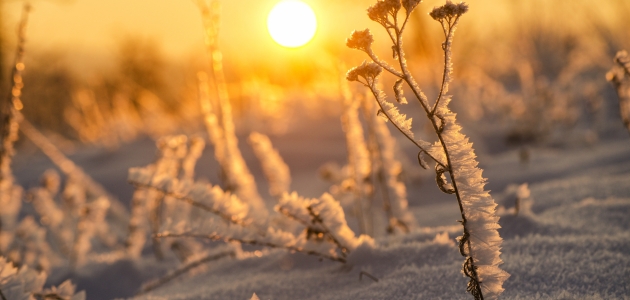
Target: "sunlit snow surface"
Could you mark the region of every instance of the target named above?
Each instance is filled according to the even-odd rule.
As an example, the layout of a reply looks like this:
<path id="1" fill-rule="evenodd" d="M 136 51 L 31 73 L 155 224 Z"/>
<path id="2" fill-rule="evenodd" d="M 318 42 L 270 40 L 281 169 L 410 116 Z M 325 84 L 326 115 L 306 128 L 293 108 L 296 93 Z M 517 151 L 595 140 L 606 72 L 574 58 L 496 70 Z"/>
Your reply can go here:
<path id="1" fill-rule="evenodd" d="M 519 215 L 506 214 L 501 217 L 501 236 L 505 239 L 502 252 L 503 269 L 512 275 L 504 285 L 503 299 L 627 299 L 630 295 L 630 137 L 621 137 L 587 147 L 571 150 L 532 149 L 530 163 L 526 165 L 519 164 L 517 151 L 510 151 L 491 156 L 480 153 L 480 166 L 496 201 L 510 210 L 514 202 L 513 196 L 503 192 L 509 184 L 529 183 L 532 201 L 522 203 Z M 412 177 L 408 186 L 410 207 L 422 228 L 411 234 L 377 238 L 377 249 L 357 248 L 348 258 L 348 264 L 320 260 L 316 257 L 279 250 L 263 250 L 262 255 L 239 259 L 225 258 L 213 261 L 137 299 L 250 299 L 255 292 L 261 300 L 274 299 L 473 299 L 465 290 L 467 280 L 459 273 L 463 260 L 455 246 L 455 237 L 461 234 L 455 198 L 441 195 L 435 186 L 432 172 L 426 171 Z M 157 265 L 148 250 L 141 260 L 121 260 L 93 262 L 73 275 L 63 272 L 49 276 L 52 284 L 70 278 L 87 292 L 87 299 L 107 299 L 132 296 L 144 282 L 177 267 L 171 260 Z M 316 197 L 328 185 L 316 178 L 317 166 L 328 160 L 343 162 L 345 150 L 340 130 L 329 133 L 314 133 L 313 139 L 301 139 L 297 136 L 272 137 L 272 141 L 292 169 L 293 188 L 308 197 Z M 138 141 L 121 151 L 133 151 L 137 154 L 106 154 L 97 150 L 84 151 L 71 156 L 99 181 L 127 202 L 132 189 L 125 184 L 126 168 L 147 164 L 155 151 L 150 141 Z M 16 160 L 16 176 L 25 187 L 33 186 L 46 165 L 45 159 Z M 202 176 L 216 176 L 207 150 L 200 163 Z M 247 163 L 253 166 L 257 164 L 251 151 L 242 146 Z M 377 278 L 378 283 L 364 275 L 360 281 L 362 270 Z M 435 237 L 447 231 L 449 239 Z M 307 146 L 309 142 L 319 144 L 320 149 Z M 261 171 L 253 167 L 254 176 L 259 177 Z M 352 227 L 352 216 L 347 216 Z"/>

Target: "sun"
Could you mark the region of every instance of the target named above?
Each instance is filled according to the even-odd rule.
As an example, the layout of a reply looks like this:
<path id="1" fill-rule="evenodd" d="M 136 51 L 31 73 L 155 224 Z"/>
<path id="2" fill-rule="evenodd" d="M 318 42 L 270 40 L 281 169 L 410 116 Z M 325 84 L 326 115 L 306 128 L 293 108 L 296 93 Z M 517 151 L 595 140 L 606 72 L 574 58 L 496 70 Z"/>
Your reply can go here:
<path id="1" fill-rule="evenodd" d="M 299 0 L 285 0 L 276 4 L 270 12 L 267 19 L 267 24 L 268 30 L 273 40 L 284 47 L 294 48 L 302 46 L 310 41 L 315 34 L 317 27 L 317 22 L 315 14 L 309 5 Z"/>

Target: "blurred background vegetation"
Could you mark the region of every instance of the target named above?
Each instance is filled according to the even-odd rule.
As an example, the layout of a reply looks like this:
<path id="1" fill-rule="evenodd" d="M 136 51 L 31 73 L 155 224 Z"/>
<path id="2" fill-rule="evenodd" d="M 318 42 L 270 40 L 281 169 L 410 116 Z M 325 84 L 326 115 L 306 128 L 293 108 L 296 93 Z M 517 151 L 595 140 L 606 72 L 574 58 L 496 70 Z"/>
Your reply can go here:
<path id="1" fill-rule="evenodd" d="M 67 140 L 98 144 L 113 148 L 142 134 L 157 136 L 167 133 L 196 131 L 201 129 L 197 96 L 197 73 L 207 69 L 207 58 L 204 52 L 201 19 L 193 3 L 177 1 L 112 1 L 76 0 L 72 1 L 35 1 L 28 36 L 23 96 L 25 117 L 46 133 Z M 594 143 L 601 138 L 614 138 L 618 109 L 613 89 L 605 80 L 605 73 L 611 66 L 615 51 L 630 48 L 630 2 L 623 0 L 592 1 L 582 0 L 543 0 L 515 1 L 470 0 L 470 11 L 461 21 L 455 37 L 455 83 L 452 87 L 455 108 L 462 122 L 476 122 L 470 134 L 484 141 L 494 150 L 540 144 L 557 146 Z M 371 28 L 375 34 L 375 50 L 382 58 L 391 59 L 391 50 L 383 32 L 366 18 L 365 9 L 374 1 L 305 1 L 314 7 L 320 25 L 315 39 L 300 49 L 287 49 L 274 44 L 266 32 L 265 17 L 275 1 L 223 1 L 221 41 L 226 74 L 239 128 L 243 130 L 264 126 L 279 134 L 288 129 L 288 124 L 304 116 L 313 118 L 340 113 L 339 84 L 348 68 L 365 60 L 364 54 L 346 48 L 344 40 L 353 29 Z M 415 12 L 405 40 L 409 63 L 425 92 L 432 97 L 441 75 L 441 28 L 426 14 L 443 1 L 427 0 Z M 16 26 L 22 1 L 2 1 L 1 39 L 3 80 L 1 93 L 8 94 L 6 74 L 14 56 Z M 387 87 L 393 84 L 390 78 L 383 81 Z"/>

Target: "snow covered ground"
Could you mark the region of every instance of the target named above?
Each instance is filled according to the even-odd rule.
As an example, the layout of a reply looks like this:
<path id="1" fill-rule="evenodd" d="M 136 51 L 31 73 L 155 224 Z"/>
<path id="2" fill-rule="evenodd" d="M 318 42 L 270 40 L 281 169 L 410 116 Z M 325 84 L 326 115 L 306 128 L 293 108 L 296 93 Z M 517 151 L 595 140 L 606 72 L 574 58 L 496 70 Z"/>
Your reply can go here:
<path id="1" fill-rule="evenodd" d="M 512 275 L 504 285 L 503 299 L 630 299 L 630 138 L 622 135 L 618 138 L 609 138 L 589 147 L 557 149 L 530 149 L 530 162 L 525 165 L 521 163 L 516 149 L 493 155 L 479 153 L 481 165 L 495 200 L 507 209 L 500 220 L 503 243 L 502 268 Z M 461 227 L 457 222 L 459 212 L 454 198 L 441 194 L 435 186 L 433 171 L 410 173 L 408 187 L 410 207 L 421 227 L 408 235 L 377 236 L 375 248 L 361 247 L 350 254 L 346 264 L 324 260 L 299 253 L 249 246 L 237 258 L 226 257 L 203 265 L 136 299 L 250 299 L 254 293 L 262 300 L 274 299 L 472 299 L 465 291 L 467 281 L 460 272 L 463 261 L 455 245 L 455 238 L 461 234 Z M 306 121 L 285 135 L 270 138 L 291 168 L 293 180 L 292 188 L 304 196 L 317 197 L 328 189 L 328 184 L 317 178 L 317 168 L 328 161 L 345 162 L 344 138 L 337 119 Z M 87 292 L 87 299 L 105 299 L 132 297 L 144 282 L 160 277 L 178 267 L 174 259 L 157 264 L 147 248 L 142 259 L 134 260 L 103 256 L 94 259 L 84 268 L 76 272 L 60 271 L 50 276 L 49 283 L 57 284 L 68 278 Z M 152 141 L 144 138 L 111 153 L 100 149 L 83 149 L 70 157 L 125 203 L 129 203 L 133 189 L 126 181 L 127 168 L 152 162 L 155 149 Z M 36 184 L 40 173 L 52 165 L 42 156 L 17 156 L 13 167 L 19 182 L 27 188 Z M 206 149 L 197 167 L 198 176 L 217 182 L 217 169 L 210 150 Z M 508 189 L 510 184 L 529 183 L 531 198 L 521 202 L 519 215 L 512 215 L 515 197 Z M 259 164 L 242 138 L 240 147 L 258 182 L 261 193 L 267 190 Z M 212 241 L 207 248 L 219 252 L 226 246 Z M 408 163 L 410 169 L 420 169 L 415 163 Z M 310 128 L 308 139 L 303 133 Z M 409 162 L 416 160 L 410 155 Z"/>

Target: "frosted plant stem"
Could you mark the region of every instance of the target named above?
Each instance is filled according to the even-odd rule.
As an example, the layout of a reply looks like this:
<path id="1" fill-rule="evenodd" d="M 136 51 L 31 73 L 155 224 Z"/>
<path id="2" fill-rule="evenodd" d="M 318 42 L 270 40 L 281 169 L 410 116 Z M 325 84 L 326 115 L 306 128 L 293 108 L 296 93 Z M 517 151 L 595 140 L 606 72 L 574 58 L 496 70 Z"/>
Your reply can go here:
<path id="1" fill-rule="evenodd" d="M 248 223 L 232 216 L 224 213 L 209 206 L 203 203 L 198 202 L 188 197 L 174 193 L 169 192 L 164 190 L 150 185 L 140 184 L 136 182 L 129 182 L 137 188 L 144 188 L 154 190 L 161 193 L 166 196 L 172 197 L 174 199 L 185 202 L 195 207 L 199 208 L 208 212 L 216 215 L 220 217 L 227 222 L 243 226 L 249 225 Z"/>
<path id="2" fill-rule="evenodd" d="M 233 251 L 227 251 L 219 253 L 211 254 L 189 263 L 175 270 L 160 278 L 155 281 L 150 283 L 143 287 L 141 291 L 135 295 L 138 296 L 146 293 L 160 287 L 174 279 L 184 274 L 197 267 L 212 261 L 215 261 L 228 256 L 235 257 L 236 253 Z"/>
<path id="3" fill-rule="evenodd" d="M 310 205 L 307 209 L 312 219 L 314 224 L 319 224 L 324 230 L 341 251 L 342 255 L 342 256 L 346 257 L 345 256 L 348 251 L 347 247 L 343 246 L 334 236 L 324 223 L 322 219 L 319 215 L 314 212 L 311 206 Z"/>
<path id="4" fill-rule="evenodd" d="M 306 222 L 300 218 L 292 214 L 286 210 L 279 210 L 279 212 L 293 220 L 297 221 L 303 225 L 308 229 L 312 229 L 312 225 L 318 225 L 323 229 L 323 233 L 327 237 L 338 247 L 341 252 L 343 257 L 345 257 L 348 251 L 347 247 L 343 246 L 335 236 L 331 232 L 324 223 L 322 219 L 319 215 L 314 212 L 311 206 L 307 207 L 309 215 L 311 218 L 311 223 Z"/>
<path id="5" fill-rule="evenodd" d="M 371 49 L 373 37 L 369 30 L 355 31 L 345 44 L 349 47 L 366 52 L 373 62 L 365 62 L 347 72 L 348 81 L 357 81 L 368 87 L 376 99 L 381 109 L 379 113 L 387 118 L 405 136 L 436 162 L 436 181 L 441 191 L 448 194 L 455 194 L 462 218 L 463 235 L 458 238 L 460 254 L 466 258 L 461 272 L 470 279 L 467 289 L 476 299 L 496 299 L 504 290 L 502 286 L 509 275 L 498 267 L 502 262 L 500 258 L 500 247 L 502 240 L 497 230 L 499 217 L 495 213 L 496 204 L 488 192 L 484 189 L 485 179 L 481 176 L 482 170 L 477 167 L 478 163 L 473 149 L 467 137 L 461 133 L 461 127 L 457 124 L 454 113 L 447 108 L 451 98 L 447 94 L 452 72 L 451 64 L 451 46 L 455 28 L 461 15 L 468 11 L 468 5 L 464 3 L 455 4 L 449 0 L 441 7 L 435 7 L 429 15 L 440 23 L 445 37 L 442 47 L 444 54 L 444 62 L 442 80 L 439 93 L 435 103 L 431 106 L 411 75 L 406 64 L 402 43 L 402 35 L 404 27 L 411 12 L 421 1 L 412 0 L 394 1 L 380 0 L 368 9 L 368 16 L 385 28 L 393 42 L 394 59 L 397 59 L 401 70 L 397 71 L 375 59 Z M 404 104 L 401 85 L 403 81 L 409 86 L 430 121 L 438 140 L 431 146 L 425 142 L 414 140 L 411 128 L 411 120 L 399 112 L 396 106 L 385 99 L 385 95 L 377 86 L 377 80 L 383 69 L 400 78 L 394 86 L 397 102 Z M 397 16 L 403 6 L 407 16 L 399 29 Z M 419 156 L 419 162 L 426 169 L 426 165 Z M 449 173 L 450 182 L 445 176 L 445 172 Z"/>
<path id="6" fill-rule="evenodd" d="M 27 2 L 24 6 L 20 22 L 18 26 L 18 39 L 14 62 L 11 72 L 11 84 L 8 96 L 0 105 L 0 136 L 1 140 L 0 147 L 0 166 L 3 170 L 8 169 L 10 173 L 10 164 L 13 153 L 13 144 L 17 138 L 14 127 L 18 116 L 16 115 L 22 107 L 22 103 L 20 99 L 23 83 L 21 74 L 25 66 L 23 61 L 24 59 L 26 36 L 26 30 L 28 22 L 28 17 L 30 10 L 30 6 Z M 5 180 L 7 176 L 4 172 L 0 172 L 0 182 Z"/>
<path id="7" fill-rule="evenodd" d="M 448 91 L 449 77 L 451 61 L 451 52 L 450 48 L 451 48 L 454 31 L 459 20 L 459 16 L 457 16 L 451 26 L 449 22 L 449 27 L 448 31 L 442 22 L 442 27 L 446 36 L 446 40 L 443 45 L 444 57 L 444 65 L 442 78 L 442 82 L 439 94 L 431 111 L 429 115 L 434 115 L 438 106 L 438 105 L 444 94 Z"/>
<path id="8" fill-rule="evenodd" d="M 218 161 L 226 175 L 227 186 L 235 188 L 234 192 L 241 198 L 246 200 L 251 204 L 253 215 L 257 215 L 257 222 L 265 224 L 268 213 L 265 203 L 258 192 L 254 178 L 246 164 L 238 146 L 238 140 L 236 136 L 228 90 L 223 68 L 222 55 L 218 45 L 219 22 L 220 16 L 218 12 L 220 8 L 219 1 L 214 0 L 210 2 L 210 8 L 204 0 L 197 0 L 197 4 L 201 11 L 206 37 L 206 45 L 209 58 L 211 86 L 214 90 L 215 98 L 213 111 L 217 118 L 219 131 L 223 131 L 221 145 L 215 145 L 215 152 L 217 147 L 222 147 L 224 158 Z"/>
<path id="9" fill-rule="evenodd" d="M 404 52 L 402 48 L 402 32 L 397 30 L 397 41 L 396 48 L 398 52 L 398 59 L 406 82 L 413 92 L 427 114 L 444 152 L 446 160 L 446 165 L 441 165 L 449 174 L 454 193 L 456 197 L 462 218 L 461 222 L 463 227 L 464 232 L 462 240 L 466 243 L 467 248 L 471 249 L 469 237 L 470 235 L 467 228 L 467 221 L 460 194 L 451 164 L 451 156 L 445 142 L 442 133 L 443 124 L 443 118 L 438 118 L 442 122 L 439 126 L 434 116 L 439 103 L 448 87 L 448 75 L 450 72 L 450 50 L 453 33 L 459 17 L 454 20 L 454 25 L 449 27 L 448 31 L 445 30 L 446 36 L 446 40 L 443 45 L 444 55 L 444 70 L 442 80 L 440 93 L 433 107 L 430 111 L 426 104 L 426 96 L 419 90 L 415 84 L 412 84 L 413 80 L 404 60 Z M 471 273 L 469 277 L 476 282 L 475 288 L 481 300 L 484 300 L 479 283 L 480 283 L 476 272 L 476 267 L 472 259 L 464 251 L 460 251 L 462 255 L 468 258 L 466 262 L 470 264 Z M 415 141 L 406 135 L 408 139 L 415 143 Z M 376 98 L 376 93 L 373 89 L 372 91 Z M 387 116 L 391 121 L 391 116 Z M 381 107 L 382 111 L 386 111 Z"/>
<path id="10" fill-rule="evenodd" d="M 21 188 L 14 184 L 14 179 L 11 167 L 11 161 L 14 154 L 14 142 L 18 139 L 19 115 L 19 111 L 23 106 L 20 98 L 23 85 L 22 74 L 25 66 L 23 61 L 24 57 L 26 37 L 26 30 L 30 8 L 29 4 L 25 3 L 17 32 L 17 44 L 14 61 L 11 72 L 9 95 L 4 100 L 0 99 L 0 205 L 3 211 L 0 215 L 0 234 L 4 235 L 3 231 L 7 232 L 11 236 L 22 203 L 21 198 Z M 5 245 L 0 245 L 0 254 L 2 249 Z"/>
<path id="11" fill-rule="evenodd" d="M 316 256 L 343 263 L 347 260 L 343 257 L 337 257 L 321 253 L 314 251 L 308 251 L 298 247 L 287 245 L 279 245 L 271 243 L 265 242 L 260 242 L 255 240 L 235 239 L 237 238 L 226 237 L 216 234 L 196 234 L 184 233 L 180 234 L 176 233 L 160 233 L 154 236 L 156 238 L 200 238 L 212 240 L 223 240 L 227 242 L 231 242 L 235 241 L 244 244 L 264 246 L 272 248 L 280 248 Z"/>
<path id="12" fill-rule="evenodd" d="M 444 164 L 425 149 L 415 140 L 400 128 L 389 114 L 385 113 L 385 109 L 380 102 L 377 102 L 383 115 L 393 124 L 395 128 L 409 140 L 414 144 L 423 152 L 432 159 L 438 164 L 443 167 L 447 167 Z M 367 87 L 368 87 L 375 98 L 378 98 L 378 91 L 375 86 L 363 83 Z"/>
<path id="13" fill-rule="evenodd" d="M 154 199 L 155 204 L 155 208 L 151 213 L 151 220 L 152 234 L 154 235 L 159 232 L 162 221 L 162 217 L 163 211 L 165 194 L 161 196 Z M 156 238 L 152 238 L 152 248 L 156 259 L 160 261 L 164 259 L 164 255 L 162 249 L 162 244 L 160 240 Z"/>

